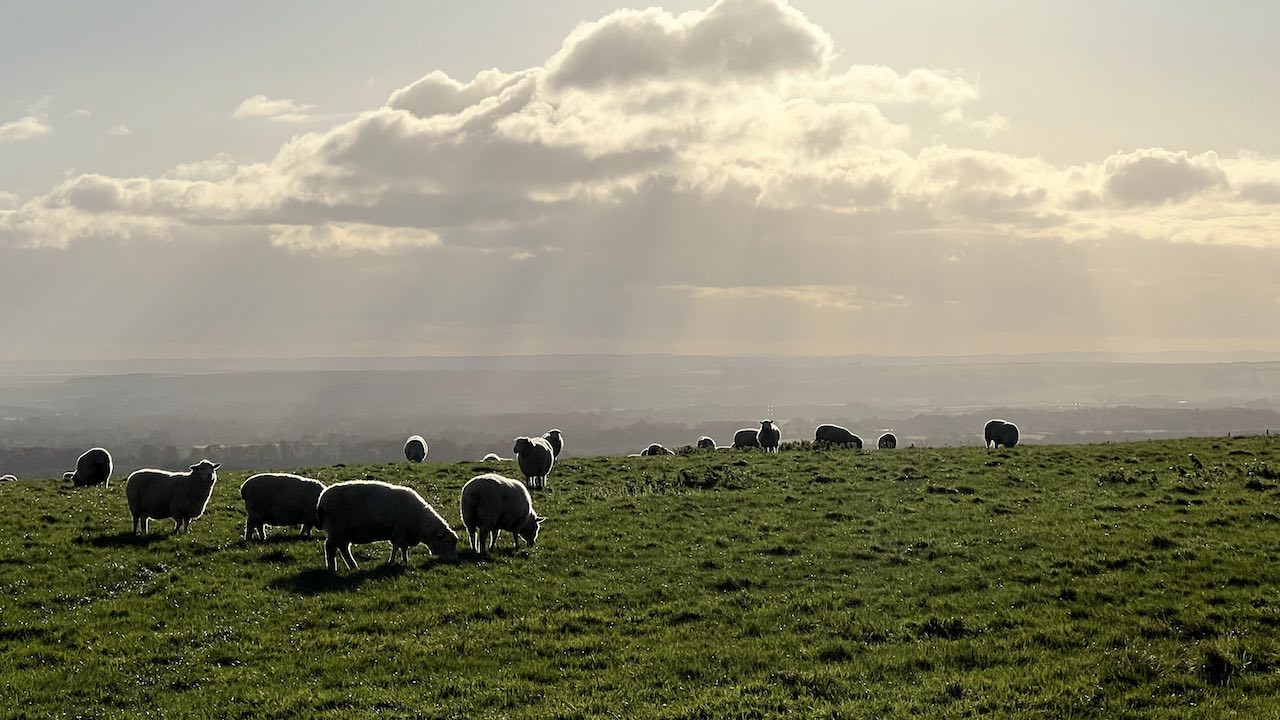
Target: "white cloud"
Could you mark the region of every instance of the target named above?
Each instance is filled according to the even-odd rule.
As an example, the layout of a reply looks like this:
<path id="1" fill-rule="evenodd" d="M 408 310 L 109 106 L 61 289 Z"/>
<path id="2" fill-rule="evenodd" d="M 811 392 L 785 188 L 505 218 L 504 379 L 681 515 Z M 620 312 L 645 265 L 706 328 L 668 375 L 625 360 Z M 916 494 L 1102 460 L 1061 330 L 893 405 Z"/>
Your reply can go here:
<path id="1" fill-rule="evenodd" d="M 1122 236 L 1188 242 L 1279 244 L 1280 219 L 1272 210 L 1280 183 L 1280 162 L 1251 155 L 1230 158 L 1153 148 L 1115 154 L 1097 162 L 1064 168 L 1032 156 L 973 149 L 926 139 L 940 127 L 952 131 L 951 139 L 1000 133 L 1011 121 L 999 112 L 974 112 L 982 93 L 975 73 L 921 68 L 900 71 L 872 64 L 833 69 L 834 48 L 827 33 L 781 0 L 720 0 L 707 10 L 676 15 L 657 9 L 619 11 L 575 29 L 545 64 L 511 73 L 492 68 L 460 82 L 437 70 L 392 93 L 384 104 L 320 131 L 297 134 L 266 161 L 237 161 L 225 155 L 184 164 L 156 177 L 124 178 L 82 174 L 0 216 L 0 232 L 21 244 L 63 244 L 92 234 L 171 235 L 215 224 L 257 229 L 259 236 L 296 251 L 388 249 L 425 246 L 500 247 L 504 256 L 540 260 L 543 248 L 557 245 L 552 228 L 573 228 L 601 212 L 641 210 L 656 197 L 680 198 L 680 223 L 653 212 L 633 216 L 653 236 L 690 236 L 733 215 L 787 214 L 795 227 L 812 227 L 851 244 L 900 234 L 1080 241 Z M 232 117 L 294 121 L 315 119 L 308 104 L 256 94 L 239 105 Z M 573 233 L 583 243 L 607 244 L 616 232 Z M 787 287 L 827 287 L 833 283 L 796 281 Z"/>
<path id="2" fill-rule="evenodd" d="M 988 138 L 993 137 L 1008 130 L 1010 125 L 1009 118 L 998 113 L 993 113 L 984 118 L 977 120 L 968 119 L 961 108 L 956 107 L 948 110 L 941 116 L 944 123 L 979 133 Z"/>
<path id="3" fill-rule="evenodd" d="M 52 129 L 43 117 L 33 115 L 29 115 L 18 119 L 0 124 L 0 144 L 21 142 L 41 137 L 52 133 Z"/>
<path id="4" fill-rule="evenodd" d="M 831 38 L 796 9 L 774 0 L 719 0 L 710 9 L 674 16 L 656 7 L 645 10 L 619 10 L 600 20 L 579 25 L 547 64 L 549 83 L 559 88 L 594 88 L 657 80 L 685 81 L 691 78 L 714 82 L 767 80 L 785 73 L 823 71 L 833 54 Z"/>
<path id="5" fill-rule="evenodd" d="M 291 99 L 271 99 L 261 93 L 248 97 L 238 105 L 231 115 L 232 119 L 266 119 L 278 122 L 304 122 L 311 119 L 309 113 L 313 106 L 301 103 Z"/>
<path id="6" fill-rule="evenodd" d="M 79 120 L 86 119 L 92 116 L 92 112 L 90 110 L 83 108 L 78 108 L 70 112 L 63 116 L 63 120 Z"/>
<path id="7" fill-rule="evenodd" d="M 324 252 L 346 254 L 362 251 L 385 253 L 411 248 L 436 246 L 440 244 L 439 236 L 428 230 L 384 227 L 356 224 L 326 223 L 313 226 L 279 226 L 272 229 L 271 241 L 273 245 L 295 251 Z"/>

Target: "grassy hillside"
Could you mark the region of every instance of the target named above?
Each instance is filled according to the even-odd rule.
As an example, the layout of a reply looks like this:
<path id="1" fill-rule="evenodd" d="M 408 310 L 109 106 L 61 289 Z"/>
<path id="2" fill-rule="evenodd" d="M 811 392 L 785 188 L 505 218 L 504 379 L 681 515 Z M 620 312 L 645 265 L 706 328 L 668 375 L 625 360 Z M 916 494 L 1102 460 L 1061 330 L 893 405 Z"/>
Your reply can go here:
<path id="1" fill-rule="evenodd" d="M 447 566 L 417 548 L 410 566 L 386 566 L 387 544 L 357 547 L 362 570 L 333 576 L 323 570 L 322 543 L 279 531 L 266 543 L 244 544 L 238 473 L 222 474 L 206 514 L 185 537 L 172 537 L 169 522 L 153 522 L 153 537 L 133 540 L 120 477 L 107 489 L 73 490 L 53 481 L 0 485 L 0 716 L 120 716 L 153 707 L 166 715 L 346 717 L 377 712 L 387 716 L 558 718 L 613 716 L 629 718 L 820 717 L 1276 717 L 1280 693 L 1280 446 L 1275 437 L 1036 447 L 994 452 L 971 449 L 704 454 L 671 458 L 599 458 L 563 461 L 534 505 L 549 518 L 537 547 L 513 555 L 508 535 L 499 554 L 478 562 L 463 543 L 461 563 Z M 322 468 L 309 473 L 327 482 L 366 476 L 413 485 L 456 525 L 458 491 L 483 463 Z"/>

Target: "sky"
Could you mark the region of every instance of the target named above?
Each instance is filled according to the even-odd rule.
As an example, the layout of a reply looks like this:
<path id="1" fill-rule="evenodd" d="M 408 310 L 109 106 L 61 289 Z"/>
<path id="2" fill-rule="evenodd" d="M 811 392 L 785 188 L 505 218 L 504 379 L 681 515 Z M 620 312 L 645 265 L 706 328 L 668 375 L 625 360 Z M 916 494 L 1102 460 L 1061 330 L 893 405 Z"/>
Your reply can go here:
<path id="1" fill-rule="evenodd" d="M 1269 2 L 857 2 L 849 0 L 707 0 L 650 6 L 591 1 L 209 3 L 52 1 L 6 3 L 0 37 L 0 361 L 578 353 L 962 355 L 1051 352 L 1280 352 L 1280 94 L 1274 91 L 1280 4 Z"/>

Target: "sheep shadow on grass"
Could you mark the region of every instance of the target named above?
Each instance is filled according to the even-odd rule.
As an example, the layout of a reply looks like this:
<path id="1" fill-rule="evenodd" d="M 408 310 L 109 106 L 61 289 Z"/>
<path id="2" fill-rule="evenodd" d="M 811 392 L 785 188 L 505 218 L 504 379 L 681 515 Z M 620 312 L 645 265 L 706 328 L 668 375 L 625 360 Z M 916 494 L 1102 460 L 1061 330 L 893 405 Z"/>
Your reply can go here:
<path id="1" fill-rule="evenodd" d="M 109 533 L 86 538 L 85 537 L 77 538 L 77 543 L 86 543 L 99 548 L 114 547 L 146 546 L 169 537 L 173 532 L 164 532 L 160 533 L 152 532 L 144 536 L 135 534 L 131 529 L 114 533 Z"/>
<path id="2" fill-rule="evenodd" d="M 371 581 L 385 580 L 422 569 L 418 564 L 401 564 L 383 563 L 375 566 L 367 565 L 355 571 L 340 570 L 335 573 L 322 567 L 308 568 L 290 576 L 280 578 L 269 583 L 267 587 L 305 596 L 312 596 L 332 592 L 352 591 Z"/>

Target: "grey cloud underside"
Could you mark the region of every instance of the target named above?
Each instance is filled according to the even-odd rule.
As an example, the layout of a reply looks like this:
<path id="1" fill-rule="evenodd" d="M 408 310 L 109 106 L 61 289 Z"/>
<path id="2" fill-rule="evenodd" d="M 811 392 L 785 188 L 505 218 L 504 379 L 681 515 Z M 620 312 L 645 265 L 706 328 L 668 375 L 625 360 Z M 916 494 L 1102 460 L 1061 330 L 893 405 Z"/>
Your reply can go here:
<path id="1" fill-rule="evenodd" d="M 1214 163 L 1201 161 L 1197 158 L 1188 158 L 1186 153 L 1149 152 L 1130 155 L 1116 162 L 1112 168 L 1106 184 L 1108 191 L 1122 203 L 1132 205 L 1151 205 L 1185 199 L 1202 191 L 1227 184 L 1226 176 Z"/>

